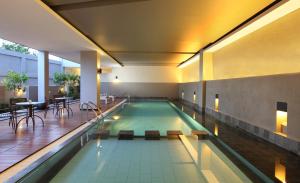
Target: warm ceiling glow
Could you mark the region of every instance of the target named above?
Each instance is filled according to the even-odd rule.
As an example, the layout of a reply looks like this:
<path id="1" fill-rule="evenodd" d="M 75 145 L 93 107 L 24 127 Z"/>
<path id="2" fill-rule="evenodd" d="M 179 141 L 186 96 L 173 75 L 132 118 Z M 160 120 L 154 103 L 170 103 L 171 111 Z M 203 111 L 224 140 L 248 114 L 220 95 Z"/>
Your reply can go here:
<path id="1" fill-rule="evenodd" d="M 178 68 L 183 68 L 189 65 L 198 61 L 199 61 L 199 54 L 194 55 L 192 58 L 191 58 L 179 65 Z"/>
<path id="2" fill-rule="evenodd" d="M 298 0 L 290 0 L 285 3 L 266 14 L 258 17 L 241 29 L 238 30 L 233 33 L 229 36 L 223 39 L 217 43 L 205 50 L 207 52 L 214 52 L 230 44 L 247 35 L 263 27 L 292 12 L 300 8 L 300 1 Z"/>

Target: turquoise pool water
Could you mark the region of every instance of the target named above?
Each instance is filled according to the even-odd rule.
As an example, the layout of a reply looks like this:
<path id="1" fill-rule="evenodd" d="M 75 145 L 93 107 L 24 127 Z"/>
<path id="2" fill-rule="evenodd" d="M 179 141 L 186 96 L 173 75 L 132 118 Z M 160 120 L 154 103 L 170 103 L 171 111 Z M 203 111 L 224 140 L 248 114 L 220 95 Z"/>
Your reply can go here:
<path id="1" fill-rule="evenodd" d="M 94 139 L 88 140 L 87 136 L 100 127 L 96 125 L 78 139 L 82 147 L 66 165 L 49 181 L 53 183 L 74 183 L 89 182 L 94 183 L 98 182 L 109 183 L 194 183 L 203 183 L 207 182 L 212 183 L 250 183 L 251 181 L 209 140 L 198 140 L 198 138 L 190 135 L 192 129 L 200 129 L 205 130 L 202 126 L 170 103 L 168 102 L 139 102 L 129 104 L 112 113 L 105 118 L 106 128 L 110 129 L 112 134 L 116 134 L 121 130 L 134 130 L 136 135 L 144 135 L 144 130 L 160 130 L 161 135 L 166 135 L 166 130 L 180 130 L 186 135 L 181 135 L 180 139 L 170 140 L 163 138 L 159 140 L 151 141 L 140 138 L 136 138 L 133 140 L 119 140 L 113 136 L 106 140 Z M 38 171 L 43 172 L 42 168 L 36 170 L 36 176 L 40 175 Z M 49 161 L 43 164 L 49 165 L 53 162 Z M 59 153 L 55 156 L 59 159 Z M 27 177 L 30 183 L 30 177 Z"/>
<path id="2" fill-rule="evenodd" d="M 105 122 L 112 135 L 117 135 L 120 130 L 134 130 L 135 135 L 140 136 L 144 135 L 145 130 L 159 130 L 161 135 L 165 137 L 167 130 L 181 130 L 183 134 L 191 134 L 191 130 L 194 129 L 205 130 L 204 128 L 190 117 L 186 116 L 175 108 L 171 106 L 169 102 L 162 101 L 160 102 L 141 102 L 131 103 L 124 106 L 124 108 L 117 111 L 106 118 Z"/>
<path id="3" fill-rule="evenodd" d="M 117 140 L 116 138 L 112 138 L 105 140 L 92 140 L 81 149 L 72 159 L 50 182 L 55 183 L 80 183 L 84 182 L 91 183 L 101 182 L 106 183 L 219 183 L 250 183 L 251 181 L 227 158 L 209 141 L 199 141 L 192 138 L 185 138 L 182 143 L 180 140 L 172 140 L 162 139 L 158 141 L 147 141 L 143 139 L 137 139 L 130 141 Z"/>

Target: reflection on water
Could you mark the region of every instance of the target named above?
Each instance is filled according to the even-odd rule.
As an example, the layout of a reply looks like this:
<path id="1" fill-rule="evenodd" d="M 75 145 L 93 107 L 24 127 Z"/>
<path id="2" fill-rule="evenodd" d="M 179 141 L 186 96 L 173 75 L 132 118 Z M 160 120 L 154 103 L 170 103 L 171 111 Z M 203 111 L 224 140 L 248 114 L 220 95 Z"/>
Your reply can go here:
<path id="1" fill-rule="evenodd" d="M 275 160 L 275 177 L 283 183 L 286 183 L 286 168 L 284 164 L 283 165 L 283 161 L 282 163 L 279 158 Z"/>
<path id="2" fill-rule="evenodd" d="M 218 136 L 218 130 L 219 132 L 218 124 L 215 123 L 214 128 L 214 135 L 217 136 Z"/>
<path id="3" fill-rule="evenodd" d="M 188 137 L 182 134 L 180 137 L 184 145 L 188 151 L 201 172 L 204 176 L 208 182 L 213 182 L 211 183 L 219 182 L 238 183 L 251 182 L 226 156 L 214 145 L 208 140 L 202 141 L 198 141 L 198 139 L 194 137 Z"/>

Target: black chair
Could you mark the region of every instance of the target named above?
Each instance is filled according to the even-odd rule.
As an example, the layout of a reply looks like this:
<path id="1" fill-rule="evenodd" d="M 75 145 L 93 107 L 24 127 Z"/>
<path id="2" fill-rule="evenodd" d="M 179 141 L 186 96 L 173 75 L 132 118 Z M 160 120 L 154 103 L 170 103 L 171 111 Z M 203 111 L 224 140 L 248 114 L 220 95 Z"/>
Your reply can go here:
<path id="1" fill-rule="evenodd" d="M 51 110 L 52 110 L 53 114 L 54 114 L 56 108 L 56 111 L 59 107 L 57 103 L 56 103 L 54 99 L 48 99 L 42 107 L 42 108 L 45 112 L 44 113 L 44 118 L 48 117 L 47 116 L 48 111 Z"/>
<path id="2" fill-rule="evenodd" d="M 3 108 L 5 109 L 0 109 L 0 121 L 5 120 L 9 120 L 9 126 L 12 126 L 12 128 L 15 128 L 15 124 L 14 119 L 10 111 L 10 108 Z"/>
<path id="3" fill-rule="evenodd" d="M 23 108 L 23 107 L 15 105 L 17 104 L 15 103 L 23 102 L 27 102 L 27 98 L 11 98 L 10 101 L 10 113 L 12 117 L 12 122 L 15 123 L 13 122 L 17 123 L 18 120 L 16 119 L 20 116 L 27 115 L 28 111 Z M 26 121 L 27 127 L 28 125 L 28 121 Z"/>

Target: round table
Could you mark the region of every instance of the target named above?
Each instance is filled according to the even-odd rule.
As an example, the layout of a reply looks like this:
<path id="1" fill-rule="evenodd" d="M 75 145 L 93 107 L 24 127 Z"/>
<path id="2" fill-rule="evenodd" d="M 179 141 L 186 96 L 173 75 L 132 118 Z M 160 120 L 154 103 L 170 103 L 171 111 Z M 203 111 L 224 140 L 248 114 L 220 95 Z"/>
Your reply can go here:
<path id="1" fill-rule="evenodd" d="M 34 113 L 34 107 L 40 104 L 43 104 L 43 102 L 20 102 L 15 104 L 18 106 L 22 106 L 26 108 L 27 108 L 27 115 L 19 120 L 16 125 L 15 131 L 17 131 L 18 126 L 20 122 L 24 119 L 26 119 L 26 123 L 28 127 L 28 122 L 29 118 L 31 118 L 33 125 L 33 130 L 35 130 L 35 118 L 39 118 L 42 122 L 44 127 L 44 120 L 39 116 Z"/>
<path id="2" fill-rule="evenodd" d="M 71 110 L 71 112 L 73 116 L 73 112 L 72 109 L 71 109 L 69 104 L 69 100 L 70 100 L 74 97 L 57 97 L 59 98 L 55 98 L 55 100 L 60 101 L 64 102 L 63 103 L 63 104 L 62 108 L 58 108 L 56 114 L 56 115 L 62 113 L 64 110 L 65 109 L 67 110 L 68 118 Z"/>

